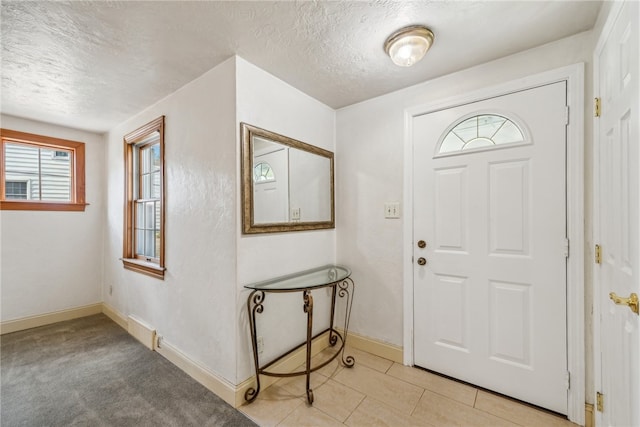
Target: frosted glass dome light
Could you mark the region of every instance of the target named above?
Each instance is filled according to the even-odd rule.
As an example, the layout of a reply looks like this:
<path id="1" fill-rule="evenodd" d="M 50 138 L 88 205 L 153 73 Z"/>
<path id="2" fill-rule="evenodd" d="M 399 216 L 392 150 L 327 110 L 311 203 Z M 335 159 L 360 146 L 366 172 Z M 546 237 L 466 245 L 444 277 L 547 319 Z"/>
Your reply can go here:
<path id="1" fill-rule="evenodd" d="M 423 26 L 410 26 L 401 29 L 395 32 L 387 38 L 384 45 L 384 49 L 394 63 L 399 66 L 408 67 L 413 65 L 422 59 L 433 43 L 434 35 L 432 31 Z"/>

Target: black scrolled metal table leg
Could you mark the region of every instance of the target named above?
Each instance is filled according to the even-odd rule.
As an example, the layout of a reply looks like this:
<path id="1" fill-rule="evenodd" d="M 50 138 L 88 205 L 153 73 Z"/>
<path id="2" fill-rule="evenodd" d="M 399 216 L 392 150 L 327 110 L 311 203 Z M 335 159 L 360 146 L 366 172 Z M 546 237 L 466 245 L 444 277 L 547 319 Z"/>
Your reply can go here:
<path id="1" fill-rule="evenodd" d="M 306 351 L 306 390 L 308 403 L 313 405 L 314 398 L 310 383 L 311 367 L 311 347 L 312 333 L 313 311 L 313 298 L 310 290 L 305 290 L 303 293 L 303 300 L 304 302 L 303 309 L 307 316 L 307 328 Z"/>
<path id="2" fill-rule="evenodd" d="M 355 358 L 349 355 L 345 358 L 344 352 L 345 352 L 347 338 L 350 319 L 353 298 L 355 291 L 355 284 L 351 278 L 347 278 L 338 284 L 338 296 L 342 298 L 346 298 L 344 332 L 342 352 L 341 359 L 342 357 L 342 363 L 348 368 L 354 367 L 355 362 Z M 351 291 L 348 290 L 350 286 Z"/>
<path id="3" fill-rule="evenodd" d="M 249 316 L 249 321 L 253 354 L 254 358 L 255 371 L 256 375 L 256 388 L 250 387 L 245 393 L 245 400 L 250 403 L 256 399 L 260 391 L 260 368 L 258 354 L 257 342 L 256 321 L 255 322 L 256 313 L 262 313 L 264 309 L 263 304 L 265 297 L 265 293 L 262 291 L 254 290 L 249 296 L 247 302 L 247 308 Z"/>

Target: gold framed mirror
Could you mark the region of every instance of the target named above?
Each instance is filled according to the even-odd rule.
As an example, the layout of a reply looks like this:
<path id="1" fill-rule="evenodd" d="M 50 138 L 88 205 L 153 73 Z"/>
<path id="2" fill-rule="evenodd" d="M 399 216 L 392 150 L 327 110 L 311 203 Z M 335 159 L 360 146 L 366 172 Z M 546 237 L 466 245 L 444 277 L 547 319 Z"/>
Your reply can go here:
<path id="1" fill-rule="evenodd" d="M 334 183 L 334 153 L 330 151 L 269 131 L 241 122 L 242 213 L 243 233 L 250 234 L 310 230 L 335 228 Z"/>

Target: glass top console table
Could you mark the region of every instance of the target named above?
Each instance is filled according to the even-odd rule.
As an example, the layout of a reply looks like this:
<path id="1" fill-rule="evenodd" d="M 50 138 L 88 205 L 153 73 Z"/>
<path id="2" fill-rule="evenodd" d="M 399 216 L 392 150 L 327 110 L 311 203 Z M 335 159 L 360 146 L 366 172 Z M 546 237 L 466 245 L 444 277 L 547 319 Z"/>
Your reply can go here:
<path id="1" fill-rule="evenodd" d="M 355 360 L 352 356 L 345 356 L 344 352 L 354 291 L 354 281 L 350 278 L 351 272 L 347 267 L 335 265 L 327 265 L 322 267 L 247 285 L 244 287 L 251 290 L 247 301 L 247 305 L 252 346 L 256 376 L 256 386 L 248 389 L 245 394 L 245 401 L 250 402 L 255 400 L 260 391 L 260 375 L 279 377 L 288 377 L 302 375 L 306 375 L 306 393 L 309 404 L 313 403 L 313 392 L 310 386 L 310 374 L 328 364 L 340 354 L 342 363 L 348 368 L 353 367 Z M 307 316 L 307 324 L 306 341 L 263 366 L 260 365 L 257 343 L 256 322 L 256 315 L 265 311 L 264 303 L 267 293 L 289 293 L 301 291 L 303 300 L 303 310 Z M 330 323 L 329 328 L 312 337 L 313 315 L 313 298 L 310 291 L 323 288 L 331 288 Z M 268 371 L 269 367 L 294 351 L 302 347 L 306 347 L 306 361 L 304 370 L 288 373 L 279 373 Z M 313 339 L 325 333 L 329 333 L 329 345 L 335 349 L 335 353 L 327 360 L 316 366 L 311 366 L 311 344 Z M 337 297 L 345 299 L 344 326 L 342 333 L 337 330 L 334 326 Z"/>

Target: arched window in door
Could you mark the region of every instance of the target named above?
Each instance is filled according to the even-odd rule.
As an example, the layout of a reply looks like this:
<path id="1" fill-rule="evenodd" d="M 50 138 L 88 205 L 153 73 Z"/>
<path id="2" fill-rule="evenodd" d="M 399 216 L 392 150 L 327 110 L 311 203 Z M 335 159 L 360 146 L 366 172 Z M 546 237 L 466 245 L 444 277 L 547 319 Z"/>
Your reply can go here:
<path id="1" fill-rule="evenodd" d="M 477 114 L 470 117 L 466 117 L 460 120 L 449 128 L 442 137 L 437 147 L 436 156 L 458 153 L 468 151 L 472 151 L 496 148 L 501 145 L 523 143 L 527 140 L 523 128 L 510 119 L 502 115 L 496 114 Z"/>
<path id="2" fill-rule="evenodd" d="M 253 177 L 255 183 L 261 183 L 272 182 L 276 180 L 274 172 L 269 163 L 265 162 L 259 162 L 254 166 L 253 171 Z"/>

